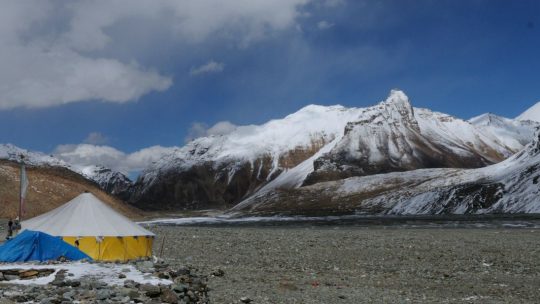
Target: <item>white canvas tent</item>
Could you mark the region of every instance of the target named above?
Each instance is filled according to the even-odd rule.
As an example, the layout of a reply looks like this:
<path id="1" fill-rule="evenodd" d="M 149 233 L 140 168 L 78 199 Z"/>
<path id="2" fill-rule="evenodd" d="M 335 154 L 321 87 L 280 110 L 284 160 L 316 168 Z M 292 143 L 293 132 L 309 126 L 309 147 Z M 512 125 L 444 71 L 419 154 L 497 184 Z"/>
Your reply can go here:
<path id="1" fill-rule="evenodd" d="M 151 256 L 154 234 L 135 223 L 117 212 L 90 193 L 83 193 L 65 204 L 51 211 L 26 221 L 22 222 L 22 229 L 40 231 L 55 236 L 60 236 L 67 242 L 78 247 L 82 251 L 97 260 L 125 260 Z"/>

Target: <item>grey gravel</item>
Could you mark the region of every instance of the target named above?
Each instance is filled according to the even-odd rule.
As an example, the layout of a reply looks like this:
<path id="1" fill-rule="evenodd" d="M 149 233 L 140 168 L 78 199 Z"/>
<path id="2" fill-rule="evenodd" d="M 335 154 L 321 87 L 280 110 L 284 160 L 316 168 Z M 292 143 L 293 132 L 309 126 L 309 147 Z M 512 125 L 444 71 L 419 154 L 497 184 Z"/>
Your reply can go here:
<path id="1" fill-rule="evenodd" d="M 157 233 L 156 247 L 160 246 L 161 238 L 165 236 L 164 259 L 172 264 L 193 266 L 200 273 L 208 276 L 209 295 L 213 303 L 239 303 L 239 299 L 247 297 L 254 303 L 537 303 L 540 298 L 540 230 L 518 229 L 397 229 L 346 227 L 251 228 L 245 227 L 181 227 L 166 226 L 150 228 Z M 216 269 L 222 269 L 225 276 L 212 275 Z"/>

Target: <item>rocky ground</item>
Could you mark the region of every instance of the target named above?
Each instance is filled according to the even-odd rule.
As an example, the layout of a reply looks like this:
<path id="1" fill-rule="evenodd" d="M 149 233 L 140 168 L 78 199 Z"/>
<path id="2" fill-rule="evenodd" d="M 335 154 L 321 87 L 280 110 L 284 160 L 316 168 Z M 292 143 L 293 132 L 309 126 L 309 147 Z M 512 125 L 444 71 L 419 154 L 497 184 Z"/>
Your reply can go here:
<path id="1" fill-rule="evenodd" d="M 49 304 L 72 303 L 180 303 L 184 304 L 195 303 L 209 303 L 207 279 L 194 274 L 189 267 L 178 267 L 172 268 L 167 264 L 163 262 L 154 263 L 149 261 L 141 261 L 131 263 L 144 273 L 151 274 L 163 279 L 172 280 L 172 284 L 142 284 L 128 279 L 124 280 L 123 284 L 111 286 L 102 281 L 90 277 L 76 278 L 70 277 L 70 273 L 65 270 L 60 270 L 54 274 L 54 279 L 51 283 L 44 285 L 19 285 L 9 284 L 9 281 L 18 279 L 27 280 L 46 277 L 55 271 L 51 269 L 30 269 L 22 270 L 14 268 L 0 270 L 0 304 L 15 303 L 40 303 Z M 119 278 L 125 278 L 126 274 L 120 273 Z M 124 271 L 130 271 L 127 267 Z"/>
<path id="2" fill-rule="evenodd" d="M 194 265 L 200 272 L 209 276 L 210 297 L 213 303 L 239 303 L 242 296 L 251 299 L 253 303 L 537 303 L 540 295 L 540 230 L 520 229 L 400 229 L 345 227 L 270 227 L 266 228 L 168 227 L 151 227 L 157 234 L 156 249 L 164 236 L 163 257 L 173 265 Z"/>
<path id="3" fill-rule="evenodd" d="M 69 303 L 75 301 L 86 303 L 126 303 L 131 302 L 154 303 L 420 303 L 537 303 L 540 293 L 540 229 L 425 229 L 341 226 L 265 227 L 189 227 L 158 226 L 149 228 L 157 234 L 154 253 L 162 256 L 165 264 L 137 263 L 137 269 L 174 281 L 174 285 L 158 287 L 126 280 L 122 286 L 109 286 L 89 279 L 73 280 L 61 272 L 53 283 L 43 287 L 12 286 L 0 283 L 1 303 L 32 301 L 47 303 Z M 14 279 L 15 275 L 25 276 L 40 275 L 26 271 L 19 274 L 12 272 L 3 273 L 4 279 Z"/>

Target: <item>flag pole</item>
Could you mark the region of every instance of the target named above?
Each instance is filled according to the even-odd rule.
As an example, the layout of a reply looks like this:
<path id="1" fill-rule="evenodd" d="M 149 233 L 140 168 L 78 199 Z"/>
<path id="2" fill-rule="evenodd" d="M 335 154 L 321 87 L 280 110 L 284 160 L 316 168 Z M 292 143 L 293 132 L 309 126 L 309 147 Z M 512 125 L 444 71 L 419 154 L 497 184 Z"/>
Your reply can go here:
<path id="1" fill-rule="evenodd" d="M 24 192 L 23 194 L 24 188 L 24 184 L 23 186 L 25 175 L 24 158 L 24 154 L 20 156 L 21 160 L 20 180 L 20 191 L 19 210 L 19 223 L 21 223 L 23 218 L 23 214 L 24 196 Z"/>

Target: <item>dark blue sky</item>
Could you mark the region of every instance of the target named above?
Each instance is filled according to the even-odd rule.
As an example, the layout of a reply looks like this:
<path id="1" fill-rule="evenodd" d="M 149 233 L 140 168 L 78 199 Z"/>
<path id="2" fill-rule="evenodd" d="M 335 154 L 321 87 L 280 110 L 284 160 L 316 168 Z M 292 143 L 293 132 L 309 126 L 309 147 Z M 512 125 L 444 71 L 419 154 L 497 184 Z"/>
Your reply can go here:
<path id="1" fill-rule="evenodd" d="M 175 38 L 167 26 L 152 20 L 125 18 L 104 28 L 111 38 L 106 47 L 84 52 L 85 56 L 116 59 L 122 62 L 136 61 L 139 66 L 173 79 L 169 89 L 150 91 L 134 101 L 120 104 L 97 100 L 87 100 L 38 108 L 18 107 L 0 110 L 0 142 L 9 142 L 28 149 L 51 152 L 60 144 L 79 144 L 92 132 L 102 133 L 106 144 L 125 152 L 132 152 L 151 145 L 174 146 L 183 145 L 192 123 L 204 123 L 210 126 L 219 121 L 227 120 L 235 124 L 257 124 L 289 114 L 308 104 L 339 104 L 359 107 L 371 105 L 385 98 L 391 88 L 400 88 L 407 93 L 415 106 L 428 108 L 466 118 L 487 112 L 513 118 L 540 100 L 540 1 L 459 1 L 417 1 L 333 1 L 332 6 L 316 1 L 295 8 L 297 15 L 291 24 L 267 31 L 263 37 L 239 44 L 239 28 L 214 32 L 195 42 Z M 193 71 L 211 61 L 222 64 L 221 68 L 207 73 Z"/>

